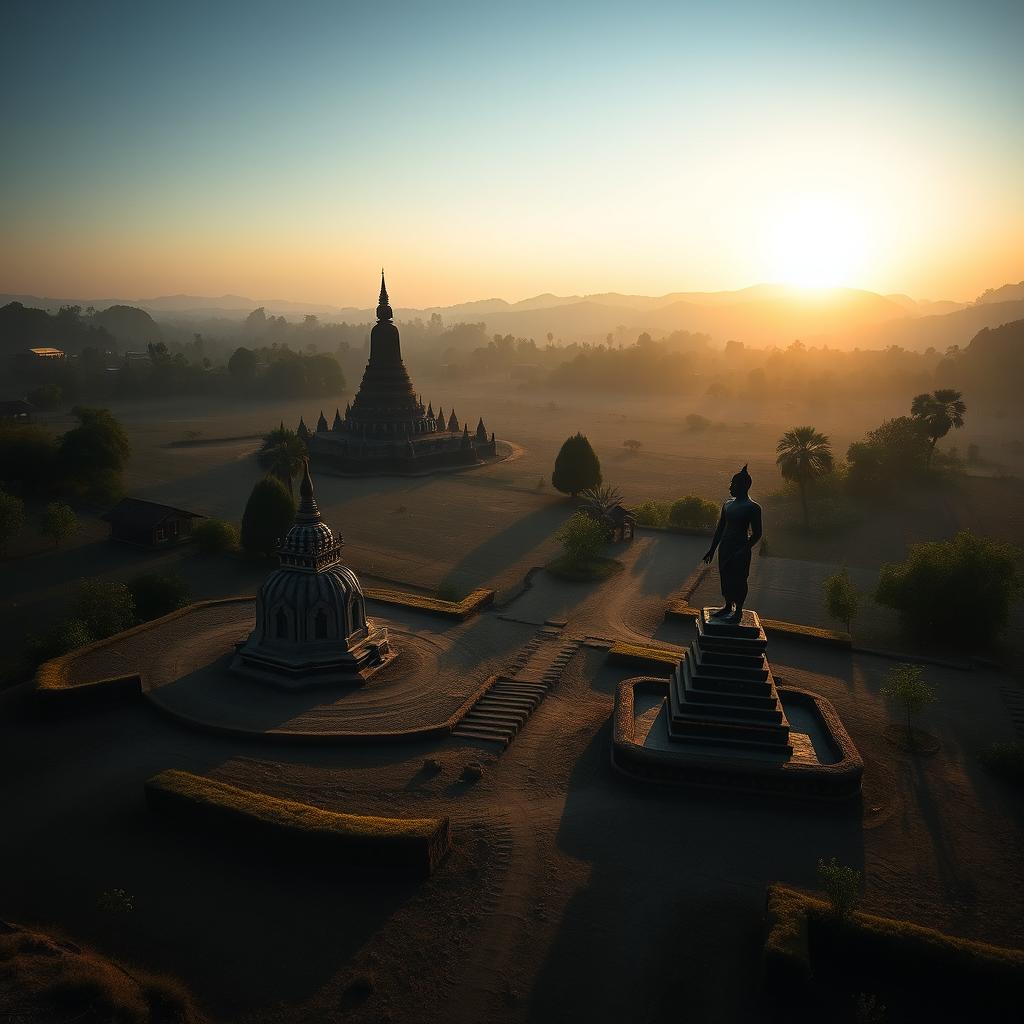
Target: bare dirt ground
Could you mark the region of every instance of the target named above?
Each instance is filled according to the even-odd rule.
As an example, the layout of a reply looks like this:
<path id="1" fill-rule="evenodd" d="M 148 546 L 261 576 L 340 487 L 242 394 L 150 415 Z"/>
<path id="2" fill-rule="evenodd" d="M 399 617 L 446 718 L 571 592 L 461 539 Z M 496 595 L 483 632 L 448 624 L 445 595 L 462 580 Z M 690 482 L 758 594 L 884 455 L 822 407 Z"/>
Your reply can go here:
<path id="1" fill-rule="evenodd" d="M 1013 735 L 1001 690 L 1012 682 L 995 672 L 929 668 L 926 676 L 940 697 L 921 722 L 941 743 L 931 758 L 901 753 L 881 736 L 892 715 L 879 694 L 890 661 L 773 640 L 768 651 L 778 676 L 832 700 L 866 760 L 864 800 L 842 810 L 795 806 L 720 794 L 645 788 L 616 775 L 610 765 L 610 715 L 616 683 L 630 672 L 605 666 L 603 652 L 583 647 L 508 749 L 500 755 L 466 741 L 365 748 L 282 748 L 188 732 L 141 704 L 40 719 L 22 689 L 8 692 L 0 706 L 0 819 L 11 825 L 0 848 L 0 915 L 61 930 L 118 958 L 180 977 L 212 1018 L 232 1022 L 381 1021 L 658 1021 L 679 1019 L 682 992 L 688 1020 L 754 1020 L 765 883 L 776 880 L 814 889 L 817 858 L 835 856 L 865 872 L 865 908 L 1004 945 L 1024 945 L 1024 894 L 1017 880 L 1024 851 L 1024 811 L 1013 793 L 976 763 L 979 745 Z M 343 868 L 309 864 L 173 827 L 147 814 L 142 797 L 144 779 L 172 766 L 340 810 L 408 815 L 448 813 L 456 830 L 454 852 L 425 883 L 397 882 Z M 695 566 L 704 538 L 646 533 L 621 552 L 625 570 L 599 586 L 565 583 L 540 573 L 521 598 L 476 620 L 482 635 L 508 629 L 511 646 L 530 637 L 529 623 L 564 618 L 563 637 L 643 637 L 682 645 L 690 627 L 661 621 L 665 603 Z M 132 913 L 114 917 L 96 907 L 100 894 L 117 886 L 136 898 Z M 449 630 L 410 612 L 403 628 L 424 629 L 443 644 Z M 463 782 L 460 770 L 470 759 L 483 762 L 483 779 Z M 426 756 L 441 761 L 437 775 L 423 771 Z"/>

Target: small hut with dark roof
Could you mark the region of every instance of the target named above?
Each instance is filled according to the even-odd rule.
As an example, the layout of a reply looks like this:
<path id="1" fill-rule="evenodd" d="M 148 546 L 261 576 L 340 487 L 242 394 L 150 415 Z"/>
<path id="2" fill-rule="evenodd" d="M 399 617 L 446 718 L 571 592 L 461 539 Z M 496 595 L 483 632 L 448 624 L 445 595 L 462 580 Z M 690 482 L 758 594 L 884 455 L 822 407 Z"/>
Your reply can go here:
<path id="1" fill-rule="evenodd" d="M 124 498 L 111 510 L 101 517 L 110 524 L 110 538 L 117 541 L 151 547 L 171 546 L 191 539 L 194 519 L 205 518 L 200 514 L 136 498 Z"/>

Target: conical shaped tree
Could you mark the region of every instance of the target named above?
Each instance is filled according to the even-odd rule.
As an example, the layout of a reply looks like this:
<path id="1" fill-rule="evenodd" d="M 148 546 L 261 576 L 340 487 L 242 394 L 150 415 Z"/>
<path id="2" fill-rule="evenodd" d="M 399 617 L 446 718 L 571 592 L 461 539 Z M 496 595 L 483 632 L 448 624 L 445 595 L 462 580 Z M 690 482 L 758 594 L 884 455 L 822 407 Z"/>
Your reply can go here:
<path id="1" fill-rule="evenodd" d="M 939 389 L 929 393 L 923 393 L 914 397 L 911 408 L 911 416 L 925 425 L 930 442 L 930 448 L 928 454 L 928 466 L 930 467 L 937 440 L 947 435 L 951 429 L 961 429 L 964 425 L 964 418 L 967 410 L 960 391 L 952 389 Z"/>
<path id="2" fill-rule="evenodd" d="M 810 426 L 800 426 L 787 431 L 777 442 L 777 463 L 784 478 L 795 482 L 799 485 L 805 528 L 809 526 L 809 514 L 807 498 L 807 488 L 808 484 L 830 472 L 833 466 L 833 457 L 829 438 Z"/>
<path id="3" fill-rule="evenodd" d="M 276 476 L 266 476 L 254 486 L 243 515 L 241 527 L 241 544 L 246 551 L 255 554 L 272 555 L 292 524 L 295 514 L 295 503 L 281 481 Z"/>
<path id="4" fill-rule="evenodd" d="M 293 479 L 301 474 L 304 460 L 307 455 L 306 443 L 294 432 L 284 427 L 282 422 L 280 427 L 272 431 L 264 437 L 264 443 L 259 453 L 260 464 L 283 482 L 290 496 L 294 496 Z"/>
<path id="5" fill-rule="evenodd" d="M 551 484 L 558 490 L 575 497 L 581 491 L 601 485 L 602 481 L 600 462 L 587 437 L 579 432 L 565 440 L 556 459 Z"/>

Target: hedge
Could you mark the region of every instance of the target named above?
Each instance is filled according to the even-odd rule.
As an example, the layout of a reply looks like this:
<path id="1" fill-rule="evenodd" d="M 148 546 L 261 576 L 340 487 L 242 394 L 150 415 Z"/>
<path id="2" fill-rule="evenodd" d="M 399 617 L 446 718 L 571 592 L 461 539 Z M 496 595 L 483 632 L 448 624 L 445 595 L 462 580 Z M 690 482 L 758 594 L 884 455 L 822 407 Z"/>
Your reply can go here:
<path id="1" fill-rule="evenodd" d="M 617 642 L 608 649 L 608 660 L 611 664 L 648 669 L 659 672 L 667 667 L 670 671 L 677 667 L 682 657 L 682 653 L 656 648 L 622 642 Z"/>
<path id="2" fill-rule="evenodd" d="M 477 589 L 458 602 L 444 600 L 436 597 L 386 589 L 372 588 L 364 588 L 364 597 L 382 603 L 396 605 L 460 620 L 466 619 L 482 610 L 493 602 L 495 591 L 486 589 Z"/>
<path id="3" fill-rule="evenodd" d="M 229 832 L 243 832 L 262 841 L 274 840 L 351 863 L 406 868 L 428 875 L 436 868 L 450 847 L 450 818 L 400 819 L 339 813 L 255 791 L 245 790 L 210 778 L 174 769 L 164 771 L 145 782 L 145 793 L 150 809 L 189 823 L 215 826 Z"/>
<path id="4" fill-rule="evenodd" d="M 792 1005 L 793 997 L 822 997 L 821 987 L 849 993 L 876 993 L 886 1002 L 904 1001 L 926 1015 L 920 1019 L 945 1019 L 941 1013 L 960 1007 L 969 1019 L 1005 1019 L 1002 1014 L 1016 1012 L 1024 1003 L 1024 950 L 1008 949 L 952 936 L 910 922 L 856 912 L 841 920 L 825 901 L 776 884 L 768 887 L 767 913 L 768 929 L 764 950 L 766 990 L 783 1004 Z M 932 1008 L 940 1017 L 929 1016 L 925 1008 Z"/>

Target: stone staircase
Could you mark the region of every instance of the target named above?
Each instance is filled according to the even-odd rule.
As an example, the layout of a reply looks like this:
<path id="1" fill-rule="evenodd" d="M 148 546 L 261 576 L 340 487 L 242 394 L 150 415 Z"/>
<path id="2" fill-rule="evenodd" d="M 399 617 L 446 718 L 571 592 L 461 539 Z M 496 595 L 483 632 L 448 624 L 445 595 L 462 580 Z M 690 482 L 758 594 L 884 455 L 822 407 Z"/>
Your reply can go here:
<path id="1" fill-rule="evenodd" d="M 497 743 L 504 749 L 512 740 L 547 693 L 557 682 L 565 666 L 579 646 L 579 641 L 562 640 L 560 628 L 544 626 L 522 650 L 511 668 L 511 674 L 499 676 L 466 713 L 452 732 L 454 736 Z"/>
<path id="2" fill-rule="evenodd" d="M 683 656 L 670 681 L 668 707 L 668 731 L 671 739 L 693 744 L 713 746 L 723 752 L 775 754 L 784 758 L 791 756 L 790 727 L 781 704 L 766 653 L 766 638 L 756 613 L 746 610 L 739 624 L 724 623 L 710 617 L 710 609 L 704 608 L 697 619 L 697 636 Z"/>

